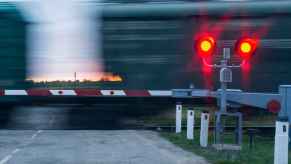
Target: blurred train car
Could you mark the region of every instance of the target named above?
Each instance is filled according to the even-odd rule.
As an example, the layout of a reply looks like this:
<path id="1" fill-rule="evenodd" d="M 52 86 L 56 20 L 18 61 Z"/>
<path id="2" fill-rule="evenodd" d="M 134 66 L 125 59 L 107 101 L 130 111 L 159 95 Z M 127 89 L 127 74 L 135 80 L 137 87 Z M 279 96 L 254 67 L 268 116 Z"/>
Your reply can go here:
<path id="1" fill-rule="evenodd" d="M 18 9 L 13 4 L 4 2 L 0 2 L 0 88 L 15 89 L 27 88 L 29 85 L 29 83 L 25 81 L 26 77 L 26 23 Z"/>
<path id="2" fill-rule="evenodd" d="M 291 84 L 291 71 L 290 67 L 291 59 L 291 1 L 209 1 L 181 2 L 153 3 L 146 1 L 139 3 L 128 3 L 128 1 L 109 1 L 115 3 L 108 3 L 103 5 L 102 17 L 103 21 L 102 26 L 103 56 L 105 63 L 106 72 L 112 72 L 121 76 L 123 81 L 110 87 L 118 89 L 159 89 L 188 88 L 191 83 L 197 88 L 205 88 L 216 89 L 219 87 L 218 74 L 217 70 L 208 68 L 204 66 L 193 48 L 195 36 L 204 33 L 209 33 L 216 36 L 218 48 L 212 59 L 212 63 L 218 63 L 222 56 L 222 47 L 229 47 L 234 53 L 234 45 L 237 40 L 244 36 L 259 38 L 259 43 L 258 50 L 250 61 L 250 64 L 241 69 L 235 69 L 233 73 L 233 81 L 229 87 L 242 89 L 246 91 L 276 92 L 279 84 Z M 241 59 L 232 52 L 231 63 L 235 64 L 239 64 Z"/>
<path id="3" fill-rule="evenodd" d="M 291 2 L 286 0 L 278 1 L 202 1 L 167 1 L 163 2 L 143 1 L 133 3 L 129 1 L 107 1 L 103 3 L 90 1 L 90 5 L 97 8 L 102 13 L 102 17 L 96 16 L 96 26 L 101 26 L 99 33 L 102 37 L 102 52 L 105 71 L 121 77 L 118 82 L 104 82 L 97 86 L 101 89 L 128 89 L 143 90 L 148 89 L 167 90 L 175 88 L 187 88 L 191 85 L 200 88 L 218 89 L 218 70 L 208 68 L 203 65 L 202 61 L 194 51 L 194 40 L 197 35 L 204 33 L 209 33 L 216 36 L 218 48 L 213 56 L 212 63 L 218 63 L 221 57 L 223 47 L 229 47 L 233 53 L 235 41 L 244 36 L 255 37 L 259 39 L 259 45 L 256 54 L 252 57 L 248 68 L 234 70 L 234 80 L 229 87 L 242 89 L 246 91 L 260 91 L 264 92 L 277 91 L 278 84 L 291 84 L 291 69 L 289 69 L 291 45 Z M 0 9 L 0 43 L 1 48 L 0 55 L 0 87 L 7 89 L 22 89 L 33 86 L 25 81 L 27 64 L 26 35 L 27 24 L 16 6 L 11 3 L 0 2 Z M 237 64 L 242 61 L 235 53 L 231 58 L 231 63 Z"/>

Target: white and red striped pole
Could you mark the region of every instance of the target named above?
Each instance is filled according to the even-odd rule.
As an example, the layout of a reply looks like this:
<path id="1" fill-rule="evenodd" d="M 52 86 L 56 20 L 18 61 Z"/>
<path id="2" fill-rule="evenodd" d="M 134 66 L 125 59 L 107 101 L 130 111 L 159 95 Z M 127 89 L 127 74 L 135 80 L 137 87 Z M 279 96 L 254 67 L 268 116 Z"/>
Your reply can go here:
<path id="1" fill-rule="evenodd" d="M 10 89 L 0 89 L 0 96 L 121 96 L 126 97 L 124 96 L 131 97 L 171 97 L 171 91 L 165 90 L 109 90 L 89 89 L 78 88 L 72 89 L 49 89 L 34 88 L 30 89 L 16 89 L 18 90 Z"/>

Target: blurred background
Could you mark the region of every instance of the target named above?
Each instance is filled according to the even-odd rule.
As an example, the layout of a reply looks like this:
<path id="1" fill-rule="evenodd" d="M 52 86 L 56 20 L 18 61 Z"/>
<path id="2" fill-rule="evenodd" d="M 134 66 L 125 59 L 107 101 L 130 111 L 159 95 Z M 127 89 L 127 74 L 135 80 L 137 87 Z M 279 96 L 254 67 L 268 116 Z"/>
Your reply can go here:
<path id="1" fill-rule="evenodd" d="M 77 88 L 126 89 L 147 90 L 145 89 L 166 90 L 177 88 L 187 88 L 191 86 L 198 88 L 218 89 L 219 85 L 217 70 L 212 70 L 203 66 L 200 59 L 193 48 L 195 37 L 202 33 L 210 33 L 216 36 L 218 47 L 211 61 L 216 64 L 221 59 L 222 47 L 229 47 L 233 53 L 235 41 L 243 36 L 257 37 L 260 41 L 259 47 L 246 69 L 237 69 L 233 71 L 235 76 L 229 87 L 242 89 L 247 91 L 276 92 L 279 84 L 286 84 L 291 82 L 291 70 L 285 65 L 290 58 L 288 54 L 291 44 L 289 28 L 291 24 L 288 17 L 282 15 L 286 10 L 275 10 L 280 14 L 272 14 L 271 10 L 257 9 L 250 3 L 246 3 L 242 6 L 236 1 L 176 1 L 166 0 L 162 1 L 150 0 L 146 1 L 114 0 L 99 1 L 95 0 L 7 0 L 0 2 L 0 47 L 0 87 L 4 89 L 46 88 L 58 88 L 62 89 Z M 241 59 L 237 55 L 232 54 L 231 63 L 240 63 Z M 276 57 L 272 54 L 281 54 Z"/>

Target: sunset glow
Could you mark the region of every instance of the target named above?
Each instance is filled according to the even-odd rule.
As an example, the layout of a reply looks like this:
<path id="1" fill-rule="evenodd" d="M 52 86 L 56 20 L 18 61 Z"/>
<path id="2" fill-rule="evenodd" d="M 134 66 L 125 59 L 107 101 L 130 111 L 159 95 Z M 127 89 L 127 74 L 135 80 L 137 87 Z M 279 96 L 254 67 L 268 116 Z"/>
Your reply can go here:
<path id="1" fill-rule="evenodd" d="M 114 82 L 122 82 L 123 80 L 121 76 L 119 75 L 115 75 L 111 73 L 98 73 L 100 74 L 92 73 L 77 73 L 76 80 L 83 82 L 84 81 L 95 81 Z M 43 82 L 62 81 L 75 81 L 74 74 L 73 72 L 71 76 L 67 75 L 60 75 L 60 74 L 53 76 L 45 76 L 33 77 L 27 78 L 27 80 L 31 80 L 35 82 Z"/>

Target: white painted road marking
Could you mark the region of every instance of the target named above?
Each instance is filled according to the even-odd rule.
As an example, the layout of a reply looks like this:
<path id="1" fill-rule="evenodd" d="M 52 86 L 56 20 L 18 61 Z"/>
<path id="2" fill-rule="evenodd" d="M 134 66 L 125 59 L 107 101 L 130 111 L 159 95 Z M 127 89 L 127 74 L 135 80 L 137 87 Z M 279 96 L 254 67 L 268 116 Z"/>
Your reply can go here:
<path id="1" fill-rule="evenodd" d="M 12 154 L 16 154 L 17 152 L 21 150 L 22 149 L 17 149 L 19 148 L 15 149 L 12 153 Z"/>
<path id="2" fill-rule="evenodd" d="M 4 164 L 8 162 L 12 157 L 12 155 L 7 155 L 7 156 L 3 158 L 0 162 L 0 164 Z"/>
<path id="3" fill-rule="evenodd" d="M 39 130 L 31 136 L 32 141 L 35 137 L 39 136 L 37 135 L 40 134 L 42 131 L 43 130 Z"/>
<path id="4" fill-rule="evenodd" d="M 9 154 L 3 158 L 0 162 L 0 164 L 6 164 L 9 160 L 13 158 L 13 155 L 17 154 L 20 150 L 21 152 L 21 149 L 19 148 L 17 148 L 14 150 Z M 26 146 L 32 143 L 32 139 L 33 141 L 39 134 L 43 132 L 42 130 L 39 130 L 33 134 L 30 139 L 31 139 L 31 141 L 27 143 L 26 143 L 22 146 Z"/>

